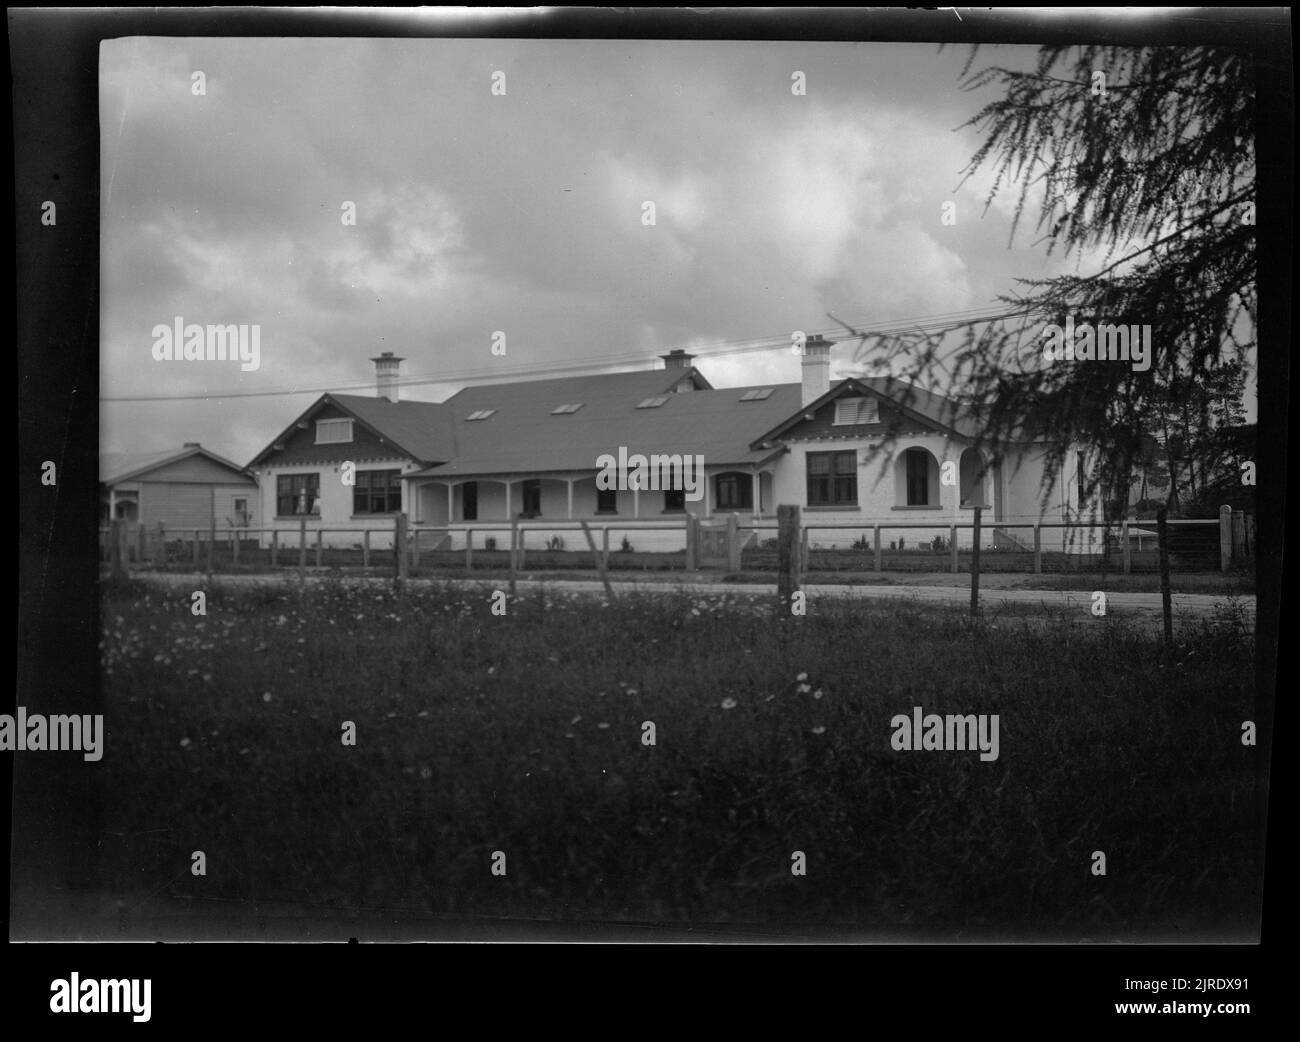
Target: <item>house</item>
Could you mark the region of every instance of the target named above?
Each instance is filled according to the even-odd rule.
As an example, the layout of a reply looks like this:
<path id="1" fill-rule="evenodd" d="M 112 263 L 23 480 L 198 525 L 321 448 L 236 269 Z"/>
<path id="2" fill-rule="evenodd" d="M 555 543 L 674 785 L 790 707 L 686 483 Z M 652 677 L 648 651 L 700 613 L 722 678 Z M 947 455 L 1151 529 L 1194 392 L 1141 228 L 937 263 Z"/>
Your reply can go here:
<path id="1" fill-rule="evenodd" d="M 588 520 L 617 530 L 620 522 L 636 521 L 636 549 L 681 549 L 687 511 L 706 518 L 734 512 L 749 520 L 772 520 L 779 504 L 800 504 L 814 545 L 848 544 L 856 533 L 816 529 L 817 523 L 928 524 L 901 534 L 910 546 L 949 534 L 951 525 L 968 523 L 979 505 L 992 540 L 1011 546 L 1029 545 L 1030 531 L 996 527 L 1080 518 L 1077 481 L 1061 481 L 1042 510 L 1043 446 L 1026 445 L 1009 464 L 989 468 L 975 445 L 978 432 L 967 410 L 955 401 L 889 377 L 830 380 L 830 341 L 816 338 L 804 347 L 800 382 L 715 389 L 681 349 L 662 356 L 664 369 L 469 386 L 440 404 L 401 399 L 400 358 L 387 351 L 376 359 L 377 395 L 324 394 L 249 463 L 267 507 L 263 524 L 290 531 L 321 529 L 325 545 L 357 545 L 362 528 L 374 529 L 375 546 L 391 545 L 392 516 L 403 510 L 414 525 L 440 530 L 428 547 L 463 548 L 466 530 L 520 518 L 534 522 Z M 647 487 L 600 488 L 600 458 L 642 454 L 666 473 Z M 674 467 L 688 459 L 702 460 L 705 479 L 689 501 Z M 1043 547 L 1071 548 L 1081 537 L 1055 531 Z M 870 454 L 891 432 L 898 438 L 887 454 Z M 957 537 L 968 546 L 970 530 Z"/>
<path id="2" fill-rule="evenodd" d="M 258 483 L 245 469 L 192 441 L 181 448 L 145 454 L 105 454 L 100 456 L 100 523 L 105 526 L 112 519 L 143 523 L 153 530 L 160 522 L 166 530 L 207 529 L 214 519 L 218 530 L 255 527 L 260 517 Z"/>

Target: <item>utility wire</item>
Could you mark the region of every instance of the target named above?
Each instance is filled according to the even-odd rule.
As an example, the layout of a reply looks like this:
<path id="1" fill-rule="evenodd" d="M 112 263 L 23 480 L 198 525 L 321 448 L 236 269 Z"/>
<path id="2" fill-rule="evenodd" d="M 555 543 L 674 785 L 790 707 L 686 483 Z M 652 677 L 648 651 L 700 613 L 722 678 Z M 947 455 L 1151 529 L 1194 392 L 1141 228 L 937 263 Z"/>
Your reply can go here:
<path id="1" fill-rule="evenodd" d="M 482 381 L 497 381 L 524 376 L 560 375 L 577 370 L 587 373 L 644 362 L 645 352 L 630 352 L 596 361 L 544 362 L 501 368 L 461 370 L 432 377 L 405 377 L 400 381 L 403 387 Z M 910 332 L 935 332 L 951 327 L 994 321 L 1027 313 L 1023 310 L 1006 312 L 998 305 L 910 318 L 897 319 L 856 330 L 862 336 L 889 335 Z M 116 403 L 257 398 L 372 390 L 375 383 L 371 380 L 364 383 L 309 388 L 198 394 L 114 396 L 100 398 L 101 403 Z M 691 348 L 690 353 L 698 359 L 790 348 L 793 343 L 789 332 L 767 336 L 717 341 Z M 845 334 L 843 325 L 802 330 L 810 339 L 821 336 Z"/>

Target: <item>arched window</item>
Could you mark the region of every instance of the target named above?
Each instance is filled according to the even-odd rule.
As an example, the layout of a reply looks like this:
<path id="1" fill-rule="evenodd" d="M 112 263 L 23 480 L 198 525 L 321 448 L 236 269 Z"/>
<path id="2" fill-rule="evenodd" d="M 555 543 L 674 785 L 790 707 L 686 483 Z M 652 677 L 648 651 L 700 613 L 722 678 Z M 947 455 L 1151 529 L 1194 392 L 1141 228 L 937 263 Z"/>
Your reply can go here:
<path id="1" fill-rule="evenodd" d="M 715 506 L 717 510 L 751 510 L 753 506 L 753 480 L 752 475 L 740 472 L 729 472 L 715 476 Z"/>

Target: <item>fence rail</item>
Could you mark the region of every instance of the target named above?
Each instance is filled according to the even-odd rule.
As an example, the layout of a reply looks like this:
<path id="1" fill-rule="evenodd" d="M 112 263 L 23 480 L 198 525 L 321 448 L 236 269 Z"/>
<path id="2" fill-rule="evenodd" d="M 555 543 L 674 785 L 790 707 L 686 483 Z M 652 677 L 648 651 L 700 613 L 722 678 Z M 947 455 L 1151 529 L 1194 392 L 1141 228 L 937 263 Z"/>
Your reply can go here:
<path id="1" fill-rule="evenodd" d="M 218 530 L 215 526 L 175 528 L 120 521 L 100 530 L 100 560 L 123 570 L 130 566 L 249 572 L 314 567 L 384 568 L 417 576 L 425 566 L 469 572 L 479 569 L 522 571 L 529 567 L 692 571 L 712 566 L 745 572 L 777 572 L 780 554 L 780 520 L 721 514 L 707 520 L 686 514 L 664 519 L 574 520 L 521 519 L 432 525 L 407 523 L 404 515 L 383 526 L 312 526 L 303 518 L 295 530 L 281 525 Z M 1152 522 L 1138 520 L 1037 522 L 974 520 L 894 521 L 871 523 L 802 518 L 796 550 L 800 572 L 969 571 L 976 553 L 975 532 L 979 532 L 980 567 L 986 571 L 1086 571 L 1159 572 L 1162 550 L 1175 571 L 1228 571 L 1253 560 L 1254 518 L 1224 506 L 1219 518 L 1167 520 L 1163 545 Z M 720 555 L 701 554 L 702 528 L 716 541 L 730 516 L 735 547 Z M 629 540 L 640 532 L 659 548 L 637 550 Z M 579 534 L 571 549 L 559 533 Z M 858 537 L 840 545 L 848 532 Z M 623 539 L 612 547 L 611 533 Z"/>

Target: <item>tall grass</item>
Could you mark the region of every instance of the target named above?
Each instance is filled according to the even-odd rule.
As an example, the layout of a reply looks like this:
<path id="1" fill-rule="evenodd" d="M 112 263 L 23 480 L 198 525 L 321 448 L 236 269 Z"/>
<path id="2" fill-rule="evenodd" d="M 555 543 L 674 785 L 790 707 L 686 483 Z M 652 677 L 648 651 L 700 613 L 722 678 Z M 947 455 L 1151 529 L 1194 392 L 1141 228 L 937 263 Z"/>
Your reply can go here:
<path id="1" fill-rule="evenodd" d="M 846 924 L 893 934 L 1162 937 L 1252 933 L 1258 921 L 1254 753 L 1239 742 L 1253 703 L 1251 635 L 1224 620 L 1205 624 L 1171 652 L 1112 618 L 1028 628 L 994 616 L 976 621 L 931 605 L 818 602 L 806 618 L 774 618 L 766 604 L 746 597 L 635 596 L 608 603 L 554 589 L 513 599 L 504 618 L 491 613 L 491 589 L 409 588 L 331 582 L 302 593 L 283 587 L 208 592 L 207 617 L 191 616 L 189 596 L 131 585 L 106 588 L 102 650 L 107 714 L 105 884 L 125 892 L 298 902 L 316 909 L 391 909 L 397 914 L 708 923 L 773 921 Z M 929 713 L 999 713 L 1002 749 L 993 763 L 966 752 L 898 752 L 890 747 L 890 718 L 919 704 Z M 194 849 L 207 854 L 207 877 L 186 873 Z M 1107 875 L 1091 874 L 1093 851 L 1106 852 Z M 490 874 L 493 851 L 505 852 L 507 875 Z M 791 875 L 793 852 L 805 852 L 807 876 Z M 343 722 L 356 723 L 356 747 L 341 744 Z M 654 722 L 656 745 L 642 744 L 644 722 Z"/>

